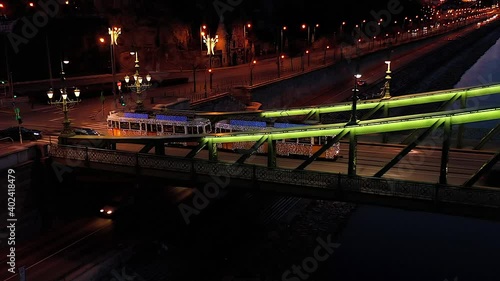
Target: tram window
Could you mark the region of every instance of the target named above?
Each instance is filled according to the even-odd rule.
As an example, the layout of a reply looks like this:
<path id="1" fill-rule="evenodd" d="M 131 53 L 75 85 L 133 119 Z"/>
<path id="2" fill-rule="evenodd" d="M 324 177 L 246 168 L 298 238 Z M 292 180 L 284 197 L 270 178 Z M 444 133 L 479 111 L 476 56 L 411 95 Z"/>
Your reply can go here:
<path id="1" fill-rule="evenodd" d="M 185 127 L 183 126 L 175 126 L 175 133 L 178 134 L 186 134 Z"/>
<path id="2" fill-rule="evenodd" d="M 194 131 L 195 131 L 193 127 L 189 126 L 187 128 L 187 134 L 195 134 Z"/>
<path id="3" fill-rule="evenodd" d="M 290 143 L 297 143 L 297 139 L 293 138 L 295 139 L 286 139 L 285 142 Z"/>
<path id="4" fill-rule="evenodd" d="M 211 125 L 209 124 L 205 126 L 205 133 L 211 133 L 212 129 L 211 130 Z"/>
<path id="5" fill-rule="evenodd" d="M 163 125 L 163 132 L 166 133 L 173 133 L 173 126 L 171 125 Z"/>
<path id="6" fill-rule="evenodd" d="M 141 125 L 141 130 L 146 130 L 146 124 L 144 123 L 139 124 Z"/>
<path id="7" fill-rule="evenodd" d="M 162 125 L 160 124 L 155 124 L 156 128 L 157 126 L 157 131 L 160 132 L 162 132 Z"/>
<path id="8" fill-rule="evenodd" d="M 108 128 L 112 128 L 113 122 L 114 121 L 109 120 L 107 123 Z"/>
<path id="9" fill-rule="evenodd" d="M 119 122 L 117 121 L 112 121 L 112 124 L 113 128 L 121 128 L 119 126 Z"/>
<path id="10" fill-rule="evenodd" d="M 130 129 L 130 123 L 126 122 L 120 122 L 120 129 Z"/>
<path id="11" fill-rule="evenodd" d="M 311 139 L 310 137 L 308 138 L 299 138 L 298 141 L 300 143 L 307 144 L 311 144 Z"/>
<path id="12" fill-rule="evenodd" d="M 324 143 L 321 137 L 314 137 L 313 142 L 314 140 L 314 144 L 319 145 Z"/>
<path id="13" fill-rule="evenodd" d="M 130 123 L 130 129 L 135 130 L 140 130 L 140 123 Z"/>
<path id="14" fill-rule="evenodd" d="M 157 125 L 155 124 L 148 124 L 148 131 L 153 132 L 157 132 Z"/>

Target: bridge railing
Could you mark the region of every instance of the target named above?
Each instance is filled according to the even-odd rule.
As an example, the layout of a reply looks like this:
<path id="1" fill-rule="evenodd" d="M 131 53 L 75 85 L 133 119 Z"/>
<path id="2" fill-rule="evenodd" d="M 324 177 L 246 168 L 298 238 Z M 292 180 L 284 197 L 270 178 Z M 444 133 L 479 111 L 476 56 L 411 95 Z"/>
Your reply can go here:
<path id="1" fill-rule="evenodd" d="M 344 174 L 302 170 L 298 171 L 288 169 L 272 168 L 256 165 L 216 162 L 200 159 L 189 159 L 181 157 L 165 156 L 122 151 L 106 150 L 93 148 L 52 144 L 49 148 L 49 155 L 54 158 L 67 159 L 68 164 L 80 161 L 87 163 L 94 163 L 109 164 L 114 166 L 135 167 L 139 169 L 146 169 L 172 171 L 238 179 L 244 179 L 259 182 L 273 183 L 310 188 L 327 189 L 335 192 L 359 194 L 370 194 L 435 202 L 457 203 L 459 204 L 500 208 L 500 189 L 480 187 L 468 187 L 446 186 L 430 183 L 407 181 L 393 179 L 356 176 L 351 176 Z"/>

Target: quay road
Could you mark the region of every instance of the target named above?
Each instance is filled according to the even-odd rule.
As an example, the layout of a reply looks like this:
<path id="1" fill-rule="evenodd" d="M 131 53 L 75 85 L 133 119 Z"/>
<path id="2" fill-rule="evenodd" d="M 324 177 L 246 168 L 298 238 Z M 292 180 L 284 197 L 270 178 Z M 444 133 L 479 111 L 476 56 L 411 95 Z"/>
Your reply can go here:
<path id="1" fill-rule="evenodd" d="M 431 30 L 426 34 L 420 34 L 420 36 L 403 36 L 397 40 L 391 39 L 380 40 L 375 44 L 368 42 L 362 43 L 357 46 L 346 45 L 342 46 L 331 46 L 331 48 L 311 50 L 310 54 L 303 54 L 302 59 L 300 56 L 292 58 L 286 57 L 282 59 L 281 68 L 279 72 L 281 77 L 303 73 L 301 65 L 303 65 L 305 72 L 339 62 L 341 55 L 349 60 L 361 56 L 372 53 L 379 53 L 377 60 L 372 62 L 363 62 L 361 68 L 363 79 L 369 82 L 377 81 L 384 78 L 386 67 L 384 61 L 387 57 L 387 52 L 382 51 L 389 47 L 393 50 L 392 57 L 394 62 L 391 66 L 394 73 L 399 68 L 425 54 L 433 49 L 443 45 L 451 39 L 456 38 L 474 30 L 477 26 L 471 23 L 468 27 L 451 31 L 447 33 L 438 35 L 431 40 L 423 40 L 434 34 Z M 195 96 L 199 98 L 203 97 L 205 80 L 209 88 L 209 75 L 205 67 L 197 68 L 195 80 L 191 69 L 182 71 L 172 70 L 161 72 L 150 72 L 154 80 L 160 81 L 169 78 L 187 77 L 191 82 L 181 85 L 150 89 L 147 93 L 148 97 L 160 96 L 164 94 L 187 97 L 193 99 Z M 213 91 L 207 90 L 208 95 L 226 90 L 235 85 L 250 85 L 250 64 L 237 65 L 237 66 L 214 68 L 212 73 Z M 77 86 L 82 88 L 82 98 L 85 99 L 85 87 L 95 85 L 91 91 L 99 91 L 99 87 L 106 90 L 106 95 L 110 94 L 112 76 L 108 74 L 97 75 L 85 77 L 71 77 L 71 73 L 67 73 L 67 86 Z M 257 58 L 257 63 L 253 68 L 253 84 L 270 81 L 278 78 L 277 57 L 263 58 Z M 23 94 L 30 93 L 45 98 L 46 92 L 51 84 L 49 80 L 21 82 L 14 83 L 14 91 Z M 116 75 L 116 80 L 122 80 L 125 75 L 130 73 L 123 72 Z M 56 76 L 53 80 L 55 88 L 59 87 L 60 81 Z M 320 104 L 325 101 L 312 101 L 311 105 Z M 346 98 L 336 99 L 331 102 L 341 101 Z M 192 84 L 196 79 L 196 87 Z M 147 73 L 144 68 L 141 72 Z M 436 41 L 432 45 L 430 41 Z M 443 27 L 440 32 L 445 31 Z M 337 84 L 331 87 L 336 88 Z M 330 94 L 333 89 L 329 89 Z"/>

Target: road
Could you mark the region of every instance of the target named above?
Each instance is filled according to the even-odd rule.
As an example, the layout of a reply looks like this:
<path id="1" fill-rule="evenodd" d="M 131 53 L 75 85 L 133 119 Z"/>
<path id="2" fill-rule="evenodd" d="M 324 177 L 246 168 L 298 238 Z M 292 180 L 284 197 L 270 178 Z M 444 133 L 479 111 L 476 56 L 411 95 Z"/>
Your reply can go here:
<path id="1" fill-rule="evenodd" d="M 16 268 L 25 267 L 27 280 L 48 281 L 63 280 L 61 279 L 73 280 L 71 276 L 76 276 L 78 272 L 82 273 L 93 266 L 98 265 L 112 254 L 120 252 L 135 245 L 151 242 L 156 239 L 155 235 L 159 222 L 147 215 L 154 207 L 144 207 L 144 203 L 139 203 L 137 214 L 130 216 L 130 221 L 114 220 L 98 217 L 96 208 L 94 215 L 87 215 L 75 218 L 68 218 L 67 222 L 61 223 L 49 231 L 40 234 L 29 240 L 16 244 Z M 175 206 L 190 196 L 191 189 L 179 187 L 169 187 L 149 198 L 146 205 L 164 206 L 162 210 L 167 210 L 169 205 Z M 7 281 L 18 280 L 19 275 L 8 272 L 6 261 L 7 249 L 3 247 L 0 251 L 2 259 L 1 263 L 0 280 Z M 61 212 L 78 210 L 72 210 L 71 204 L 87 204 L 94 205 L 90 198 L 88 202 L 69 202 L 68 206 L 61 207 Z M 80 181 L 93 182 L 89 179 L 80 178 Z M 149 231 L 148 225 L 156 231 Z M 78 200 L 75 198 L 65 198 L 67 199 Z"/>

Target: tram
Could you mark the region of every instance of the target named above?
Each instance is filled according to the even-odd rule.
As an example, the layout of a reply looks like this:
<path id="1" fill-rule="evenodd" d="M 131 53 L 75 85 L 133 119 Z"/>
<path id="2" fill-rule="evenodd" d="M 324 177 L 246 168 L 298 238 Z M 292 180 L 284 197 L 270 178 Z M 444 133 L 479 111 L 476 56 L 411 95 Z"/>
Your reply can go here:
<path id="1" fill-rule="evenodd" d="M 212 126 L 210 120 L 205 118 L 195 118 L 191 119 L 186 116 L 169 115 L 140 113 L 124 112 L 112 112 L 108 113 L 107 124 L 108 133 L 113 136 L 150 136 L 173 135 L 207 134 L 212 132 Z"/>
<path id="2" fill-rule="evenodd" d="M 320 149 L 327 142 L 327 137 L 323 136 L 313 137 L 289 139 L 280 140 L 276 142 L 276 154 L 280 156 L 293 157 L 310 157 Z M 244 131 L 262 131 L 280 128 L 284 128 L 303 127 L 308 125 L 306 124 L 300 124 L 275 122 L 269 123 L 262 121 L 234 120 L 223 120 L 216 123 L 214 127 L 215 133 L 241 132 Z M 254 142 L 235 142 L 233 143 L 218 143 L 217 148 L 223 150 L 236 151 L 241 149 L 248 150 L 254 145 Z M 319 158 L 326 159 L 335 160 L 338 158 L 340 150 L 340 143 L 337 142 L 320 155 Z M 267 153 L 267 143 L 264 143 L 257 149 L 256 153 L 261 154 Z"/>

